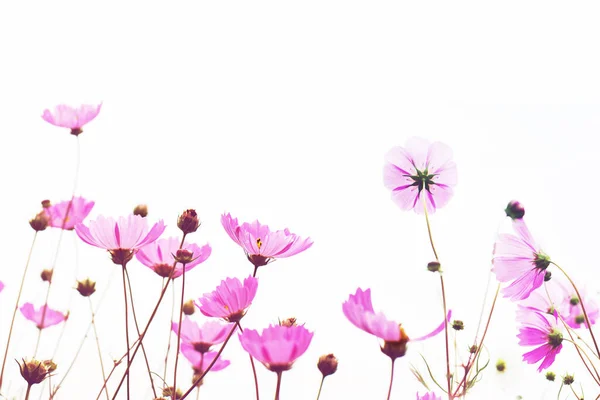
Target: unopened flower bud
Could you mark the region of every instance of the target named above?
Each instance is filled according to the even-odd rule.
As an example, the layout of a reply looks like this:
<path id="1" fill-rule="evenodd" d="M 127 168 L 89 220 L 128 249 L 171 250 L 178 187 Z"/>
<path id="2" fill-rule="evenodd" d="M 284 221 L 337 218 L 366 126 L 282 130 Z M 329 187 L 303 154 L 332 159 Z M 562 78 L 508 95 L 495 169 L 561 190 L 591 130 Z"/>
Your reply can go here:
<path id="1" fill-rule="evenodd" d="M 77 291 L 84 297 L 88 297 L 95 292 L 95 286 L 96 282 L 93 281 L 88 278 L 84 279 L 86 280 L 78 281 L 77 284 Z"/>
<path id="2" fill-rule="evenodd" d="M 452 323 L 452 328 L 457 331 L 462 330 L 464 329 L 464 325 L 463 321 L 459 320 L 454 320 Z"/>
<path id="3" fill-rule="evenodd" d="M 332 354 L 328 354 L 320 357 L 317 364 L 317 367 L 324 377 L 334 374 L 336 372 L 338 365 L 338 359 Z"/>
<path id="4" fill-rule="evenodd" d="M 37 232 L 45 230 L 48 226 L 49 222 L 49 218 L 48 217 L 44 211 L 39 212 L 34 218 L 29 221 L 30 226 Z"/>
<path id="5" fill-rule="evenodd" d="M 432 272 L 436 272 L 440 271 L 441 267 L 441 264 L 437 261 L 431 261 L 433 262 L 429 262 L 427 266 L 427 269 Z"/>
<path id="6" fill-rule="evenodd" d="M 280 326 L 290 327 L 297 326 L 297 319 L 293 317 L 282 320 L 280 320 L 279 323 Z"/>
<path id="7" fill-rule="evenodd" d="M 579 298 L 577 296 L 573 296 L 569 301 L 570 304 L 574 306 L 578 305 L 580 302 Z"/>
<path id="8" fill-rule="evenodd" d="M 191 251 L 184 249 L 180 249 L 175 252 L 177 253 L 173 255 L 175 260 L 176 261 L 183 264 L 187 264 L 193 261 L 193 254 Z"/>
<path id="9" fill-rule="evenodd" d="M 188 209 L 179 216 L 177 226 L 181 229 L 184 234 L 192 233 L 196 231 L 200 225 L 200 222 L 197 214 L 194 209 Z"/>
<path id="10" fill-rule="evenodd" d="M 52 361 L 54 360 L 44 360 L 43 363 L 45 366 L 48 372 L 50 373 L 54 372 L 57 368 L 57 364 Z"/>
<path id="11" fill-rule="evenodd" d="M 47 208 L 51 207 L 51 201 L 49 200 L 43 200 L 41 203 L 41 204 L 43 208 Z"/>
<path id="12" fill-rule="evenodd" d="M 547 282 L 551 280 L 552 276 L 552 275 L 551 271 L 546 271 L 544 277 L 544 281 Z"/>
<path id="13" fill-rule="evenodd" d="M 183 394 L 181 390 L 179 389 L 178 389 L 174 391 L 173 387 L 167 387 L 162 389 L 162 395 L 168 397 L 172 400 L 180 399 L 181 398 Z"/>
<path id="14" fill-rule="evenodd" d="M 550 371 L 548 371 L 547 373 L 546 371 L 545 378 L 549 381 L 554 381 L 556 376 L 554 372 Z"/>
<path id="15" fill-rule="evenodd" d="M 19 364 L 20 368 L 20 372 L 25 381 L 31 386 L 31 385 L 40 383 L 48 376 L 49 372 L 43 362 L 34 359 L 27 361 L 23 359 L 23 363 Z"/>
<path id="16" fill-rule="evenodd" d="M 563 378 L 563 384 L 569 386 L 567 385 L 572 385 L 570 384 L 574 383 L 574 375 L 566 374 Z"/>
<path id="17" fill-rule="evenodd" d="M 474 354 L 478 351 L 478 347 L 477 345 L 473 345 L 469 347 L 469 353 Z"/>
<path id="18" fill-rule="evenodd" d="M 190 299 L 183 304 L 183 313 L 186 315 L 193 315 L 195 311 L 195 306 L 193 300 Z"/>
<path id="19" fill-rule="evenodd" d="M 133 213 L 135 215 L 139 215 L 142 217 L 146 217 L 148 214 L 148 210 L 147 205 L 143 204 L 139 204 L 134 208 Z"/>
<path id="20" fill-rule="evenodd" d="M 505 212 L 507 216 L 514 220 L 517 219 L 522 219 L 525 213 L 525 210 L 521 203 L 515 200 L 509 202 L 505 210 Z"/>
<path id="21" fill-rule="evenodd" d="M 506 363 L 504 360 L 500 359 L 499 359 L 496 364 L 496 370 L 500 372 L 504 372 L 506 368 Z"/>
<path id="22" fill-rule="evenodd" d="M 40 276 L 42 280 L 42 281 L 51 283 L 53 272 L 53 270 L 51 269 L 45 269 L 41 272 Z"/>

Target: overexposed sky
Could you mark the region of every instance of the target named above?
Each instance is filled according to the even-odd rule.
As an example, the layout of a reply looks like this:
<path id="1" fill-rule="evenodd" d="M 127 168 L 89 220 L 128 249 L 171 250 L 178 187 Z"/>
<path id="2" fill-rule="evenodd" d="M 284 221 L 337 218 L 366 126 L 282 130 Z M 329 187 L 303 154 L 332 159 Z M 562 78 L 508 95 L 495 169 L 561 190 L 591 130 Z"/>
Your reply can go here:
<path id="1" fill-rule="evenodd" d="M 432 257 L 422 216 L 396 208 L 382 182 L 383 154 L 415 135 L 452 146 L 460 180 L 450 204 L 431 217 L 434 234 L 447 279 L 449 304 L 467 327 L 461 349 L 470 344 L 485 290 L 495 234 L 505 226 L 502 209 L 514 197 L 524 202 L 531 231 L 552 257 L 597 292 L 598 272 L 594 259 L 600 219 L 595 209 L 600 97 L 599 6 L 591 1 L 568 4 L 556 2 L 434 2 L 422 3 L 335 1 L 271 2 L 6 2 L 0 5 L 0 208 L 5 211 L 0 238 L 0 279 L 8 286 L 0 296 L 0 343 L 4 343 L 18 285 L 33 234 L 27 222 L 38 210 L 41 199 L 69 200 L 75 171 L 75 138 L 39 118 L 43 110 L 60 103 L 103 102 L 102 112 L 80 135 L 81 163 L 77 194 L 97 202 L 90 217 L 126 215 L 137 203 L 148 203 L 150 220 L 164 219 L 168 227 L 165 235 L 178 235 L 176 216 L 187 208 L 195 208 L 203 219 L 202 229 L 190 239 L 213 246 L 213 255 L 188 276 L 190 298 L 212 290 L 225 276 L 245 277 L 253 271 L 240 249 L 226 235 L 219 222 L 222 212 L 314 238 L 312 249 L 260 269 L 259 293 L 243 325 L 258 329 L 293 315 L 316 333 L 308 351 L 283 378 L 282 400 L 316 398 L 320 375 L 315 366 L 318 356 L 332 351 L 341 360 L 338 372 L 326 381 L 321 399 L 385 399 L 390 365 L 374 338 L 350 325 L 340 306 L 357 287 L 372 288 L 375 308 L 403 322 L 409 335 L 418 336 L 441 322 L 439 279 L 424 269 Z M 72 312 L 58 358 L 59 370 L 68 363 L 88 324 L 88 305 L 78 296 L 71 297 L 74 277 L 97 279 L 100 293 L 114 276 L 97 318 L 106 362 L 124 352 L 120 273 L 102 251 L 86 245 L 67 232 L 61 245 L 50 306 Z M 492 365 L 500 356 L 509 362 L 504 375 L 489 367 L 473 399 L 556 398 L 557 385 L 549 386 L 532 366 L 520 366 L 512 304 L 501 300 L 488 343 Z M 224 353 L 233 365 L 207 378 L 200 398 L 254 399 L 248 359 L 235 338 Z M 393 399 L 412 399 L 419 386 L 407 367 L 411 362 L 423 367 L 418 351 L 423 351 L 442 377 L 443 336 L 411 347 L 406 357 L 398 361 Z M 100 386 L 97 353 L 89 340 L 79 363 L 57 399 L 94 399 Z M 39 236 L 22 301 L 43 302 L 45 289 L 37 274 L 52 263 L 59 233 L 50 229 Z M 135 261 L 129 266 L 140 315 L 145 320 L 158 295 L 161 279 Z M 14 386 L 21 384 L 13 359 L 31 355 L 37 330 L 18 314 L 16 336 L 8 363 Z M 171 302 L 166 302 L 148 340 L 154 349 L 153 366 L 161 375 Z M 258 364 L 262 398 L 273 398 L 275 375 Z M 558 357 L 557 374 L 577 370 L 566 347 Z M 42 354 L 49 357 L 60 327 L 44 333 Z M 136 383 L 148 384 L 139 359 L 136 363 Z M 181 360 L 181 382 L 190 380 L 186 360 Z M 150 398 L 147 392 L 134 399 Z"/>

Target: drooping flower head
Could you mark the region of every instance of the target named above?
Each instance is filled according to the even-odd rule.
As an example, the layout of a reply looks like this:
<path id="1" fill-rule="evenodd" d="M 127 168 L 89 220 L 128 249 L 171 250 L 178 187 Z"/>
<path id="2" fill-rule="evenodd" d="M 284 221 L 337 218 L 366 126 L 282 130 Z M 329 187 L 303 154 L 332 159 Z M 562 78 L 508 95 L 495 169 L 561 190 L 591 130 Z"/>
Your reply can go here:
<path id="1" fill-rule="evenodd" d="M 77 108 L 62 104 L 56 106 L 53 112 L 48 109 L 44 110 L 42 117 L 45 121 L 53 125 L 71 129 L 71 134 L 76 136 L 82 133 L 82 127 L 94 119 L 100 111 L 102 104 L 96 105 L 82 105 Z"/>
<path id="2" fill-rule="evenodd" d="M 207 353 L 213 345 L 221 343 L 225 340 L 232 328 L 232 324 L 223 324 L 215 320 L 207 321 L 201 326 L 200 326 L 195 322 L 186 317 L 182 322 L 181 327 L 181 338 L 182 342 L 181 347 L 190 347 L 191 349 L 200 353 Z M 174 322 L 172 324 L 172 331 L 177 335 L 179 328 L 179 324 Z"/>
<path id="3" fill-rule="evenodd" d="M 428 213 L 433 213 L 438 208 L 445 206 L 453 195 L 453 188 L 457 183 L 456 165 L 452 160 L 452 150 L 446 145 L 440 142 L 430 143 L 424 139 L 413 137 L 407 141 L 404 147 L 398 146 L 391 149 L 385 156 L 384 177 L 384 185 L 392 191 L 392 199 L 401 209 L 406 210 L 414 209 L 416 213 L 423 213 L 424 208 L 421 202 L 425 201 Z"/>
<path id="4" fill-rule="evenodd" d="M 539 346 L 531 351 L 523 354 L 523 360 L 529 364 L 533 364 L 543 360 L 538 369 L 538 373 L 551 366 L 554 361 L 556 356 L 562 348 L 562 344 L 563 336 L 558 324 L 558 320 L 556 311 L 553 315 L 544 314 L 532 308 L 520 307 L 517 313 L 517 321 L 521 323 L 517 337 L 519 338 L 519 345 L 526 346 Z"/>
<path id="5" fill-rule="evenodd" d="M 250 275 L 242 284 L 238 278 L 228 278 L 222 281 L 220 285 L 211 293 L 205 293 L 202 297 L 197 300 L 196 305 L 205 316 L 221 318 L 229 322 L 239 322 L 252 302 L 256 294 L 258 284 L 258 280 Z"/>
<path id="6" fill-rule="evenodd" d="M 550 257 L 541 251 L 528 229 L 523 219 L 516 219 L 512 221 L 512 225 L 517 234 L 500 234 L 494 246 L 493 265 L 492 269 L 496 275 L 497 280 L 501 282 L 513 282 L 502 290 L 504 295 L 514 301 L 528 298 L 533 291 L 542 285 L 545 276 L 546 270 L 550 264 Z"/>
<path id="7" fill-rule="evenodd" d="M 287 228 L 283 230 L 271 231 L 267 225 L 261 225 L 258 220 L 251 223 L 247 223 L 239 224 L 237 218 L 233 218 L 229 213 L 222 215 L 221 220 L 223 226 L 230 238 L 243 248 L 249 260 L 255 267 L 264 266 L 275 259 L 289 257 L 299 253 L 312 246 L 313 242 L 309 237 L 304 239 L 290 232 Z"/>
<path id="8" fill-rule="evenodd" d="M 136 254 L 136 258 L 144 265 L 152 269 L 160 276 L 165 278 L 169 278 L 175 260 L 173 256 L 179 251 L 180 239 L 173 237 L 160 239 L 141 248 Z M 207 244 L 201 247 L 195 244 L 184 243 L 182 248 L 191 252 L 193 257 L 191 262 L 185 264 L 185 270 L 186 272 L 203 262 L 211 255 L 211 247 Z M 177 263 L 172 274 L 173 279 L 182 275 L 183 271 L 183 264 Z"/>
<path id="9" fill-rule="evenodd" d="M 32 303 L 26 303 L 21 306 L 20 310 L 24 317 L 29 320 L 35 323 L 38 329 L 43 329 L 60 323 L 67 319 L 67 316 L 58 311 L 51 309 L 45 305 L 36 310 Z"/>
<path id="10" fill-rule="evenodd" d="M 436 335 L 444 329 L 445 321 L 429 334 L 415 339 L 409 339 L 401 324 L 390 320 L 381 312 L 377 313 L 373 309 L 370 289 L 363 291 L 359 287 L 354 295 L 350 295 L 348 300 L 342 304 L 342 308 L 345 315 L 350 322 L 360 329 L 377 337 L 384 341 L 382 351 L 392 359 L 404 356 L 407 349 L 407 343 L 410 341 L 421 341 Z M 451 311 L 448 312 L 447 320 L 451 319 Z"/>
<path id="11" fill-rule="evenodd" d="M 100 216 L 95 220 L 89 222 L 89 227 L 81 223 L 77 224 L 75 228 L 77 235 L 85 242 L 91 245 L 108 250 L 111 255 L 113 262 L 120 265 L 125 265 L 140 248 L 155 241 L 163 233 L 165 226 L 162 220 L 153 225 L 151 229 L 148 229 L 147 220 L 141 216 L 132 214 L 126 217 L 119 217 L 117 220 Z"/>
<path id="12" fill-rule="evenodd" d="M 242 333 L 238 335 L 242 346 L 250 355 L 261 362 L 267 369 L 278 373 L 291 369 L 293 364 L 307 349 L 313 337 L 313 333 L 309 331 L 302 325 L 291 326 L 271 325 L 260 334 L 255 330 L 247 329 Z"/>
<path id="13" fill-rule="evenodd" d="M 81 197 L 75 197 L 70 201 L 64 201 L 54 205 L 44 208 L 44 210 L 49 219 L 49 224 L 51 227 L 60 228 L 67 230 L 73 230 L 76 224 L 81 223 L 88 216 L 94 205 L 94 201 L 89 201 Z"/>

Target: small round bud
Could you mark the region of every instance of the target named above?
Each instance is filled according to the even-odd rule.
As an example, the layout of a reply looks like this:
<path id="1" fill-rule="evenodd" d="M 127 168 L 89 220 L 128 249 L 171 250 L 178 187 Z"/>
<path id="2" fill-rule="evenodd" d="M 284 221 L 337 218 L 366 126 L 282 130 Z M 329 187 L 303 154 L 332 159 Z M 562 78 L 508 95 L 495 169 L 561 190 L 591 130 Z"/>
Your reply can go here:
<path id="1" fill-rule="evenodd" d="M 49 200 L 43 200 L 41 203 L 41 204 L 43 208 L 47 208 L 51 207 L 51 201 Z"/>
<path id="2" fill-rule="evenodd" d="M 514 220 L 523 218 L 525 214 L 525 210 L 521 203 L 515 200 L 509 202 L 505 210 L 506 215 L 512 219 Z"/>
<path id="3" fill-rule="evenodd" d="M 569 301 L 571 305 L 575 306 L 579 304 L 580 302 L 579 298 L 575 296 L 573 296 Z"/>
<path id="4" fill-rule="evenodd" d="M 175 260 L 176 261 L 183 264 L 187 264 L 193 261 L 194 260 L 193 255 L 194 254 L 190 251 L 185 249 L 180 249 L 175 252 L 177 253 L 173 255 L 173 256 Z"/>
<path id="5" fill-rule="evenodd" d="M 478 347 L 477 345 L 473 345 L 469 347 L 469 353 L 474 354 L 478 351 Z"/>
<path id="6" fill-rule="evenodd" d="M 585 321 L 585 316 L 582 314 L 575 316 L 575 323 L 578 324 L 583 324 Z"/>
<path id="7" fill-rule="evenodd" d="M 51 283 L 53 272 L 53 270 L 51 269 L 45 269 L 41 272 L 40 276 L 42 280 L 42 281 Z"/>
<path id="8" fill-rule="evenodd" d="M 441 267 L 441 264 L 437 261 L 431 261 L 433 262 L 429 262 L 427 266 L 427 269 L 432 272 L 436 272 L 440 271 Z"/>
<path id="9" fill-rule="evenodd" d="M 555 378 L 556 376 L 554 372 L 548 371 L 547 373 L 546 371 L 545 378 L 549 381 L 555 381 Z"/>
<path id="10" fill-rule="evenodd" d="M 45 230 L 48 227 L 49 223 L 49 219 L 45 212 L 41 210 L 41 212 L 37 214 L 34 218 L 29 221 L 30 226 L 37 232 Z"/>
<path id="11" fill-rule="evenodd" d="M 147 205 L 143 204 L 139 204 L 134 208 L 133 213 L 134 215 L 138 215 L 142 217 L 146 217 L 148 214 L 148 209 Z"/>
<path id="12" fill-rule="evenodd" d="M 573 384 L 574 382 L 574 375 L 566 374 L 563 378 L 563 384 L 567 386 Z"/>
<path id="13" fill-rule="evenodd" d="M 179 399 L 181 398 L 183 394 L 181 390 L 179 389 L 178 389 L 174 391 L 173 387 L 165 387 L 167 388 L 163 388 L 162 393 L 163 396 L 169 397 L 173 400 Z"/>
<path id="14" fill-rule="evenodd" d="M 177 226 L 181 229 L 184 234 L 192 233 L 196 231 L 200 225 L 200 222 L 197 214 L 194 209 L 188 209 L 179 216 Z"/>
<path id="15" fill-rule="evenodd" d="M 22 359 L 23 363 L 19 365 L 21 374 L 24 379 L 30 386 L 34 384 L 39 384 L 48 376 L 49 372 L 44 363 L 44 362 L 33 359 L 29 361 Z"/>
<path id="16" fill-rule="evenodd" d="M 452 323 L 452 328 L 457 331 L 462 330 L 464 329 L 464 325 L 463 321 L 459 320 L 454 320 Z"/>
<path id="17" fill-rule="evenodd" d="M 496 364 L 496 370 L 499 372 L 504 372 L 506 368 L 506 363 L 504 360 L 500 359 L 499 358 Z"/>
<path id="18" fill-rule="evenodd" d="M 332 354 L 328 354 L 320 357 L 317 364 L 317 367 L 324 377 L 334 374 L 337 370 L 338 364 L 338 359 Z"/>
<path id="19" fill-rule="evenodd" d="M 88 297 L 95 292 L 95 286 L 96 282 L 92 281 L 88 278 L 85 279 L 85 280 L 77 282 L 77 291 L 84 297 Z"/>
<path id="20" fill-rule="evenodd" d="M 544 281 L 546 282 L 550 281 L 552 277 L 552 275 L 551 271 L 547 271 L 545 272 Z"/>
<path id="21" fill-rule="evenodd" d="M 183 313 L 186 315 L 193 315 L 195 311 L 195 306 L 193 300 L 190 299 L 183 304 Z"/>

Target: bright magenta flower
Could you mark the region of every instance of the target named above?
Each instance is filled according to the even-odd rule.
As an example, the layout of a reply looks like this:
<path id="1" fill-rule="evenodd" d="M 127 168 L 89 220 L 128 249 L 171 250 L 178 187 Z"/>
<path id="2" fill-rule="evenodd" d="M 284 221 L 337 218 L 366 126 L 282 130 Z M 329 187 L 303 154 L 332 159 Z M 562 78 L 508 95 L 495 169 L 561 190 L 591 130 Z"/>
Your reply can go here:
<path id="1" fill-rule="evenodd" d="M 173 256 L 179 249 L 180 243 L 180 239 L 173 237 L 160 239 L 141 248 L 136 254 L 136 258 L 144 265 L 152 269 L 161 277 L 169 277 L 175 260 Z M 203 262 L 211 255 L 211 247 L 207 244 L 201 247 L 195 244 L 184 243 L 182 248 L 188 250 L 193 253 L 193 261 L 184 265 L 186 272 Z M 173 279 L 182 275 L 183 271 L 183 264 L 177 263 L 172 275 Z"/>
<path id="2" fill-rule="evenodd" d="M 102 104 L 96 105 L 82 105 L 78 108 L 74 108 L 67 105 L 62 104 L 56 106 L 53 113 L 48 109 L 44 110 L 42 117 L 45 121 L 53 125 L 71 129 L 71 134 L 78 135 L 82 132 L 82 127 L 94 119 L 100 111 Z"/>
<path id="3" fill-rule="evenodd" d="M 108 250 L 112 257 L 113 262 L 122 265 L 126 264 L 140 248 L 155 241 L 163 233 L 165 226 L 162 220 L 152 226 L 150 230 L 148 229 L 147 220 L 141 216 L 132 214 L 127 217 L 119 217 L 116 221 L 112 218 L 107 218 L 100 216 L 95 220 L 89 222 L 89 228 L 81 223 L 75 225 L 75 230 L 78 236 L 85 242 L 91 245 Z"/>
<path id="4" fill-rule="evenodd" d="M 263 330 L 260 336 L 256 330 L 247 329 L 238 335 L 242 346 L 250 355 L 264 364 L 266 368 L 274 372 L 281 372 L 291 369 L 293 364 L 307 349 L 313 337 L 313 333 L 308 331 L 304 326 L 300 325 L 293 326 L 271 325 Z"/>
<path id="5" fill-rule="evenodd" d="M 94 205 L 94 201 L 88 201 L 82 197 L 74 197 L 72 201 L 64 201 L 46 208 L 44 210 L 49 219 L 49 226 L 57 228 L 63 228 L 64 223 L 64 230 L 73 230 L 76 224 L 82 223 L 91 211 Z M 67 213 L 67 208 L 68 210 L 68 216 Z"/>
<path id="6" fill-rule="evenodd" d="M 442 400 L 442 398 L 438 396 L 433 392 L 429 392 L 422 395 L 419 395 L 419 393 L 417 393 L 417 400 Z"/>
<path id="7" fill-rule="evenodd" d="M 504 296 L 514 300 L 522 300 L 528 298 L 533 291 L 542 285 L 546 270 L 550 264 L 550 257 L 542 252 L 530 233 L 523 219 L 516 219 L 511 223 L 518 236 L 510 234 L 500 234 L 494 246 L 493 259 L 493 270 L 499 282 L 513 282 L 503 289 Z"/>
<path id="8" fill-rule="evenodd" d="M 446 145 L 440 142 L 435 142 L 431 144 L 426 140 L 413 137 L 407 141 L 405 147 L 398 146 L 391 149 L 385 156 L 384 177 L 384 185 L 392 191 L 392 199 L 401 209 L 406 210 L 414 209 L 416 213 L 423 213 L 424 208 L 421 203 L 424 198 L 428 212 L 431 213 L 447 204 L 453 195 L 453 188 L 457 183 L 457 175 L 456 166 L 452 159 L 452 150 Z"/>
<path id="9" fill-rule="evenodd" d="M 217 355 L 217 352 L 198 353 L 192 349 L 182 347 L 181 352 L 192 365 L 196 373 L 201 373 L 207 369 Z M 230 365 L 230 360 L 224 360 L 219 357 L 219 359 L 215 363 L 210 370 L 212 372 L 218 371 L 223 369 Z"/>
<path id="10" fill-rule="evenodd" d="M 220 285 L 212 293 L 205 293 L 195 304 L 205 316 L 221 318 L 229 322 L 238 322 L 245 314 L 256 294 L 258 283 L 256 278 L 250 276 L 245 279 L 243 285 L 238 278 L 228 278 L 222 281 Z"/>
<path id="11" fill-rule="evenodd" d="M 224 324 L 213 320 L 205 322 L 201 327 L 195 322 L 186 317 L 182 322 L 181 327 L 181 333 L 182 347 L 187 346 L 200 353 L 209 351 L 211 346 L 223 342 L 226 338 L 232 328 L 232 324 Z M 172 322 L 172 331 L 178 334 L 179 324 L 175 322 Z"/>
<path id="12" fill-rule="evenodd" d="M 309 238 L 304 239 L 290 232 L 287 228 L 283 230 L 271 231 L 267 225 L 261 225 L 257 220 L 251 223 L 245 223 L 239 225 L 237 218 L 233 218 L 229 213 L 222 215 L 221 220 L 223 227 L 231 238 L 233 240 L 244 249 L 248 258 L 256 267 L 263 266 L 267 264 L 275 259 L 289 257 L 299 253 L 311 247 L 313 241 Z"/>
<path id="13" fill-rule="evenodd" d="M 543 360 L 538 369 L 538 373 L 551 366 L 554 361 L 556 356 L 562 348 L 562 343 L 563 337 L 558 325 L 558 321 L 557 314 L 552 315 L 544 314 L 534 309 L 520 307 L 517 313 L 517 321 L 522 323 L 517 336 L 519 339 L 519 345 L 526 346 L 539 346 L 531 351 L 523 354 L 523 360 L 530 364 Z"/>
<path id="14" fill-rule="evenodd" d="M 20 309 L 25 318 L 35 323 L 38 329 L 42 329 L 58 324 L 63 321 L 67 319 L 67 316 L 57 311 L 51 309 L 45 305 L 36 310 L 32 303 L 25 303 Z M 47 307 L 43 321 L 42 325 L 42 319 L 44 311 Z"/>

